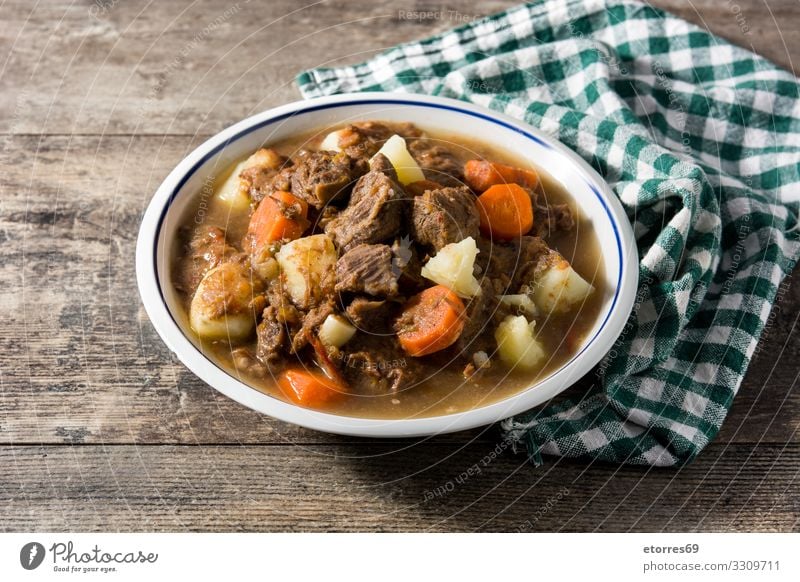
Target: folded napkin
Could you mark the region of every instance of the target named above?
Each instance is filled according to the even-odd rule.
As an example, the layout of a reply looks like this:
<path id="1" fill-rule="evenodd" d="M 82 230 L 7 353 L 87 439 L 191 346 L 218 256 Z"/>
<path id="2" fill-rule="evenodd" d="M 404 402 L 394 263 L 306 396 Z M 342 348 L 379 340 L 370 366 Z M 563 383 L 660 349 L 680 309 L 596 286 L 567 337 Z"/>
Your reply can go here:
<path id="1" fill-rule="evenodd" d="M 632 223 L 641 260 L 636 305 L 621 337 L 598 367 L 593 388 L 582 398 L 553 403 L 502 422 L 506 443 L 526 450 L 533 463 L 541 463 L 541 454 L 642 465 L 669 466 L 691 461 L 717 434 L 740 385 L 783 278 L 792 271 L 800 251 L 797 228 L 800 193 L 800 92 L 796 78 L 765 60 L 672 15 L 637 2 L 589 0 L 550 0 L 518 7 L 419 42 L 400 45 L 356 66 L 315 69 L 301 73 L 296 80 L 304 97 L 373 90 L 435 94 L 473 102 L 524 120 L 574 149 L 607 180 L 623 204 Z"/>

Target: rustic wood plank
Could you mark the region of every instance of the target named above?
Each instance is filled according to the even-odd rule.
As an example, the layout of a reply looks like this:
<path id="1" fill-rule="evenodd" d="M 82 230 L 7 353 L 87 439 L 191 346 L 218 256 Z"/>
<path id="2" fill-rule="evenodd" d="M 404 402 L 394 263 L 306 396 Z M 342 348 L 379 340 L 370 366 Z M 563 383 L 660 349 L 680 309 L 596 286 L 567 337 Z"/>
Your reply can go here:
<path id="1" fill-rule="evenodd" d="M 44 134 L 0 137 L 0 322 L 0 444 L 0 478 L 1 530 L 80 530 L 361 531 L 365 530 L 612 531 L 695 530 L 796 531 L 799 526 L 798 486 L 800 409 L 797 381 L 800 341 L 795 329 L 800 308 L 800 283 L 790 278 L 766 336 L 719 437 L 692 465 L 677 471 L 654 471 L 552 460 L 539 470 L 506 453 L 494 459 L 495 433 L 489 429 L 415 442 L 382 443 L 323 435 L 287 425 L 246 410 L 195 379 L 162 345 L 139 305 L 131 261 L 140 215 L 153 190 L 175 163 L 206 136 L 251 113 L 299 98 L 292 79 L 301 68 L 359 61 L 392 44 L 425 36 L 458 25 L 463 19 L 500 10 L 517 2 L 449 0 L 444 19 L 401 18 L 398 5 L 387 0 L 321 3 L 312 7 L 285 0 L 264 3 L 206 0 L 190 4 L 119 2 L 104 10 L 93 2 L 28 4 L 17 0 L 4 4 L 0 43 L 7 57 L 0 71 L 0 134 Z M 735 2 L 658 0 L 652 2 L 791 69 L 800 56 L 800 4 L 792 0 L 739 0 Z M 442 9 L 440 4 L 415 1 L 401 9 Z"/>
<path id="2" fill-rule="evenodd" d="M 350 441 L 293 427 L 245 409 L 203 384 L 177 361 L 159 339 L 145 315 L 138 296 L 132 260 L 140 215 L 159 181 L 202 137 L 56 136 L 13 136 L 0 160 L 8 170 L 0 176 L 2 195 L 0 218 L 0 314 L 6 333 L 0 335 L 0 403 L 0 443 L 281 443 Z M 799 442 L 800 399 L 797 383 L 800 334 L 792 334 L 800 309 L 800 284 L 791 279 L 782 293 L 776 316 L 720 437 L 723 442 Z M 446 437 L 445 441 L 491 438 L 482 430 Z M 590 377 L 570 393 L 585 391 L 594 378 Z"/>
<path id="3" fill-rule="evenodd" d="M 564 462 L 534 470 L 518 457 L 493 454 L 491 443 L 465 446 L 399 448 L 385 445 L 292 447 L 234 446 L 230 447 L 164 446 L 1 447 L 0 504 L 4 509 L 1 530 L 94 531 L 551 531 L 793 531 L 799 527 L 797 468 L 800 464 L 800 445 L 778 446 L 714 445 L 691 465 L 680 470 L 646 470 Z"/>
<path id="4" fill-rule="evenodd" d="M 413 2 L 400 5 L 390 0 L 315 3 L 280 0 L 267 3 L 250 3 L 244 0 L 206 0 L 190 3 L 111 2 L 106 10 L 91 2 L 30 4 L 17 0 L 4 4 L 4 17 L 0 22 L 0 44 L 9 56 L 0 78 L 0 133 L 156 133 L 214 133 L 247 115 L 300 97 L 292 81 L 297 72 L 310 67 L 358 62 L 394 44 L 420 38 L 515 4 L 517 0 L 472 2 L 468 0 L 451 0 L 444 6 L 438 3 Z M 739 0 L 735 2 L 659 0 L 652 2 L 790 68 L 800 55 L 800 30 L 794 25 L 800 17 L 800 5 L 793 0 Z M 440 18 L 409 18 L 405 15 L 412 10 L 439 10 Z"/>

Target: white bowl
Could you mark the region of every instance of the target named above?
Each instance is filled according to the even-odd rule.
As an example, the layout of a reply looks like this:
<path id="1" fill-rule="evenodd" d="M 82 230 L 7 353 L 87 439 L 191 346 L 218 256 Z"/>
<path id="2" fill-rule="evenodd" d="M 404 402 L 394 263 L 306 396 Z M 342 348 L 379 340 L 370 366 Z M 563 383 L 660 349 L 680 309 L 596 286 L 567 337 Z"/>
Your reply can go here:
<path id="1" fill-rule="evenodd" d="M 611 347 L 623 329 L 633 305 L 637 287 L 637 254 L 630 222 L 616 196 L 596 172 L 571 150 L 534 128 L 502 114 L 456 100 L 421 95 L 378 93 L 356 93 L 296 102 L 255 115 L 228 128 L 206 141 L 177 165 L 157 190 L 145 213 L 139 232 L 136 259 L 138 285 L 147 314 L 164 342 L 192 372 L 220 392 L 246 406 L 269 416 L 316 430 L 357 436 L 404 437 L 450 432 L 492 423 L 537 406 L 561 392 L 591 370 Z M 501 401 L 464 412 L 425 418 L 381 420 L 350 417 L 302 408 L 256 390 L 234 377 L 205 356 L 185 334 L 177 322 L 186 319 L 171 282 L 170 251 L 185 210 L 193 204 L 206 178 L 265 144 L 277 142 L 290 136 L 349 121 L 370 119 L 410 121 L 425 129 L 476 138 L 491 146 L 509 151 L 545 169 L 566 188 L 592 224 L 604 256 L 608 294 L 601 313 L 581 349 L 568 363 L 531 387 Z"/>

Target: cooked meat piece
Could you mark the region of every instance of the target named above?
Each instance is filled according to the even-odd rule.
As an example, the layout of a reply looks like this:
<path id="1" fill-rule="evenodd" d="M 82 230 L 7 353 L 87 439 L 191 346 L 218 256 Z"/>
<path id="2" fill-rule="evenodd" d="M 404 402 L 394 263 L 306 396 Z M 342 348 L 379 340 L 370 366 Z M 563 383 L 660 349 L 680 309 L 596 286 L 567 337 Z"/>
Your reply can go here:
<path id="1" fill-rule="evenodd" d="M 258 202 L 271 193 L 280 190 L 288 190 L 288 178 L 291 174 L 291 160 L 272 149 L 263 149 L 259 151 L 261 163 L 253 167 L 243 170 L 239 176 L 242 183 L 247 189 L 252 201 Z"/>
<path id="2" fill-rule="evenodd" d="M 268 304 L 276 309 L 276 316 L 278 321 L 286 325 L 293 326 L 299 326 L 303 314 L 296 308 L 287 294 L 284 286 L 279 277 L 270 282 L 267 288 L 267 300 Z"/>
<path id="3" fill-rule="evenodd" d="M 464 185 L 463 165 L 454 154 L 445 147 L 425 138 L 409 140 L 408 146 L 409 152 L 423 170 L 427 179 L 440 183 L 446 186 L 460 186 Z"/>
<path id="4" fill-rule="evenodd" d="M 206 225 L 201 225 L 193 230 L 191 237 L 185 245 L 184 252 L 184 258 L 179 262 L 174 276 L 176 288 L 189 295 L 193 294 L 205 274 L 215 267 L 229 260 L 237 260 L 240 254 L 238 250 L 227 243 L 225 231 L 219 227 Z M 181 235 L 185 238 L 189 234 L 182 230 Z"/>
<path id="5" fill-rule="evenodd" d="M 575 226 L 575 219 L 572 210 L 568 204 L 550 204 L 545 206 L 537 206 L 535 209 L 534 232 L 537 236 L 545 238 L 560 231 L 566 232 L 572 230 Z"/>
<path id="6" fill-rule="evenodd" d="M 492 353 L 495 348 L 493 334 L 490 332 L 494 329 L 493 318 L 494 312 L 496 311 L 498 302 L 493 282 L 487 278 L 482 278 L 481 283 L 481 293 L 465 302 L 466 314 L 466 321 L 463 331 L 454 345 L 454 349 L 461 355 L 470 357 L 476 352 L 481 351 Z"/>
<path id="7" fill-rule="evenodd" d="M 257 204 L 266 197 L 278 191 L 291 191 L 291 180 L 293 169 L 291 166 L 291 162 L 287 162 L 287 166 L 276 172 L 270 179 L 256 180 L 249 189 L 249 194 L 253 205 Z"/>
<path id="8" fill-rule="evenodd" d="M 534 236 L 523 236 L 517 240 L 513 241 L 511 245 L 515 255 L 519 257 L 518 266 L 515 272 L 512 281 L 512 286 L 514 292 L 518 292 L 521 286 L 526 284 L 532 280 L 533 271 L 538 263 L 540 257 L 550 253 L 550 249 L 542 238 Z"/>
<path id="9" fill-rule="evenodd" d="M 348 189 L 353 179 L 350 160 L 345 154 L 334 154 L 330 152 L 304 152 L 295 160 L 296 164 L 291 179 L 291 192 L 296 196 L 303 199 L 315 208 L 320 209 L 335 199 L 346 199 Z"/>
<path id="10" fill-rule="evenodd" d="M 342 130 L 339 139 L 339 145 L 348 156 L 354 159 L 369 159 L 378 151 L 383 144 L 393 133 L 391 129 L 385 125 L 377 122 L 366 121 L 368 122 L 359 122 L 349 125 Z"/>
<path id="11" fill-rule="evenodd" d="M 478 238 L 479 234 L 479 217 L 475 197 L 467 187 L 449 187 L 436 190 L 428 190 L 424 194 L 413 199 L 411 230 L 412 235 L 416 241 L 437 251 L 448 244 L 460 241 L 468 237 Z"/>
<path id="12" fill-rule="evenodd" d="M 352 191 L 348 206 L 326 225 L 325 232 L 333 238 L 334 242 L 342 253 L 362 243 L 378 243 L 393 239 L 398 233 L 401 226 L 405 203 L 405 194 L 399 185 L 381 172 L 371 171 L 359 179 Z"/>
<path id="13" fill-rule="evenodd" d="M 392 263 L 395 271 L 399 273 L 398 284 L 402 293 L 409 295 L 413 295 L 422 290 L 426 285 L 426 281 L 421 275 L 422 263 L 420 259 L 419 254 L 412 240 L 406 236 L 395 240 L 391 248 L 394 259 Z"/>
<path id="14" fill-rule="evenodd" d="M 313 308 L 303 317 L 300 329 L 296 332 L 292 338 L 292 351 L 296 353 L 308 345 L 310 336 L 317 333 L 319 327 L 330 314 L 334 313 L 334 305 L 332 300 L 324 303 L 317 307 Z"/>
<path id="15" fill-rule="evenodd" d="M 426 191 L 440 189 L 444 187 L 442 184 L 426 179 L 413 182 L 405 186 L 405 190 L 410 196 L 414 197 L 423 195 Z"/>
<path id="16" fill-rule="evenodd" d="M 280 321 L 278 309 L 271 305 L 264 309 L 261 322 L 257 327 L 257 337 L 256 358 L 264 365 L 271 368 L 280 362 L 283 358 L 282 351 L 286 344 L 287 336 L 287 329 L 286 324 Z"/>
<path id="17" fill-rule="evenodd" d="M 345 314 L 352 324 L 360 331 L 370 335 L 380 335 L 393 334 L 391 325 L 395 315 L 399 308 L 399 304 L 384 300 L 377 300 L 361 297 L 357 297 L 345 308 Z"/>
<path id="18" fill-rule="evenodd" d="M 382 154 L 377 154 L 372 160 L 370 164 L 370 170 L 382 172 L 394 181 L 397 182 L 397 172 L 387 157 Z"/>
<path id="19" fill-rule="evenodd" d="M 395 132 L 406 140 L 410 140 L 423 137 L 424 132 L 411 122 L 398 122 L 394 124 Z"/>
<path id="20" fill-rule="evenodd" d="M 523 236 L 518 239 L 505 243 L 492 242 L 483 237 L 477 238 L 479 251 L 476 262 L 484 278 L 492 280 L 497 294 L 511 294 L 518 293 L 521 286 L 530 281 L 539 256 L 550 251 L 543 239 L 533 236 Z"/>
<path id="21" fill-rule="evenodd" d="M 346 346 L 347 350 L 342 353 L 343 372 L 351 389 L 357 394 L 374 395 L 393 393 L 411 386 L 420 379 L 420 369 L 417 363 L 403 354 L 395 337 L 361 337 L 353 340 Z"/>
<path id="22" fill-rule="evenodd" d="M 237 372 L 242 375 L 251 375 L 263 379 L 268 371 L 267 367 L 258 360 L 249 347 L 240 346 L 235 348 L 231 352 L 231 357 Z"/>
<path id="23" fill-rule="evenodd" d="M 383 297 L 390 297 L 398 294 L 398 280 L 400 272 L 393 263 L 394 256 L 389 246 L 382 244 L 362 244 L 354 247 L 339 258 L 336 267 L 336 292 L 365 293 L 369 295 Z"/>
<path id="24" fill-rule="evenodd" d="M 314 232 L 311 234 L 318 234 L 323 232 L 328 223 L 334 219 L 340 211 L 337 207 L 331 206 L 327 206 L 315 214 L 312 224 L 314 225 Z"/>

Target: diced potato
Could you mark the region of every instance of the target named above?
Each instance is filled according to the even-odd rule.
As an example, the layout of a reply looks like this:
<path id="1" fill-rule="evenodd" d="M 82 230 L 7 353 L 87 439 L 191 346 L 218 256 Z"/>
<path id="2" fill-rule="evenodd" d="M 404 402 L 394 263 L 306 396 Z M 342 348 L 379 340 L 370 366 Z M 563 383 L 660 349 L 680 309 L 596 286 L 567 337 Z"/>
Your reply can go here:
<path id="1" fill-rule="evenodd" d="M 498 295 L 497 298 L 502 304 L 516 309 L 531 318 L 539 315 L 539 310 L 531 298 L 526 294 L 510 294 L 506 295 Z"/>
<path id="2" fill-rule="evenodd" d="M 239 174 L 248 167 L 246 160 L 236 165 L 231 173 L 228 177 L 218 188 L 216 192 L 216 199 L 228 205 L 232 210 L 239 211 L 248 210 L 250 202 L 249 194 L 241 187 Z"/>
<path id="3" fill-rule="evenodd" d="M 298 239 L 283 245 L 276 255 L 281 271 L 286 290 L 293 303 L 302 309 L 306 309 L 315 305 L 326 295 L 332 293 L 335 282 L 334 274 L 337 256 L 333 241 L 325 234 L 319 234 Z"/>
<path id="4" fill-rule="evenodd" d="M 475 240 L 470 236 L 457 243 L 452 243 L 445 246 L 422 267 L 421 275 L 426 278 L 438 284 L 444 285 L 460 296 L 466 298 L 473 297 L 481 292 L 480 284 L 473 274 L 475 259 L 479 251 Z"/>
<path id="5" fill-rule="evenodd" d="M 425 179 L 425 176 L 421 168 L 410 154 L 407 149 L 405 140 L 400 136 L 395 134 L 386 141 L 378 152 L 378 154 L 383 154 L 391 163 L 397 173 L 398 181 L 404 185 Z"/>
<path id="6" fill-rule="evenodd" d="M 544 313 L 565 313 L 569 311 L 577 304 L 585 300 L 589 295 L 595 291 L 594 287 L 577 274 L 566 260 L 553 250 L 553 256 L 542 270 L 537 268 L 533 285 L 535 303 Z"/>
<path id="7" fill-rule="evenodd" d="M 277 153 L 272 149 L 261 148 L 244 161 L 236 165 L 228 177 L 218 188 L 216 192 L 216 198 L 225 203 L 234 211 L 243 211 L 249 209 L 250 201 L 250 197 L 246 187 L 240 178 L 241 172 L 247 169 L 258 166 L 279 166 L 282 162 Z"/>
<path id="8" fill-rule="evenodd" d="M 338 130 L 328 134 L 323 140 L 320 145 L 320 150 L 338 152 L 343 151 L 339 144 L 339 141 L 343 130 Z"/>
<path id="9" fill-rule="evenodd" d="M 251 265 L 254 273 L 266 281 L 270 281 L 278 276 L 280 272 L 279 266 L 274 256 L 277 245 L 265 245 L 256 249 L 251 255 Z"/>
<path id="10" fill-rule="evenodd" d="M 356 332 L 356 328 L 341 316 L 334 314 L 328 315 L 319 329 L 318 336 L 322 343 L 327 346 L 340 347 L 349 341 Z"/>
<path id="11" fill-rule="evenodd" d="M 530 370 L 540 365 L 547 355 L 543 346 L 533 335 L 535 322 L 529 323 L 525 317 L 521 316 L 507 316 L 498 326 L 495 332 L 495 338 L 497 342 L 500 359 L 508 366 L 525 370 Z"/>
<path id="12" fill-rule="evenodd" d="M 256 325 L 253 304 L 255 290 L 248 270 L 239 263 L 225 263 L 210 270 L 201 281 L 191 302 L 189 313 L 191 327 L 202 339 L 228 339 L 232 341 L 247 339 L 252 333 Z"/>

